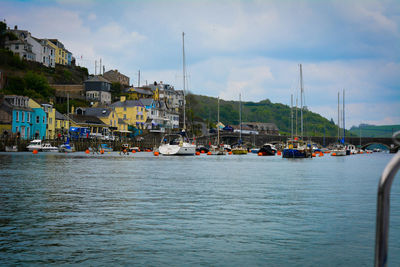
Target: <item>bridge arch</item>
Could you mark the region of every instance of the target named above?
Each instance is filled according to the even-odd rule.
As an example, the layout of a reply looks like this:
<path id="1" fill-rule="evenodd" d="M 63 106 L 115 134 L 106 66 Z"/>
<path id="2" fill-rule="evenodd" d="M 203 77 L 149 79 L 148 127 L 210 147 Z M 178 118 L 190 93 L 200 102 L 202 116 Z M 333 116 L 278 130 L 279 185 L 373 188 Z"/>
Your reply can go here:
<path id="1" fill-rule="evenodd" d="M 383 143 L 379 142 L 369 142 L 371 143 L 364 144 L 360 147 L 363 149 L 367 149 L 366 148 L 372 145 L 381 145 L 385 147 L 389 150 L 390 150 L 390 146 L 387 145 Z"/>

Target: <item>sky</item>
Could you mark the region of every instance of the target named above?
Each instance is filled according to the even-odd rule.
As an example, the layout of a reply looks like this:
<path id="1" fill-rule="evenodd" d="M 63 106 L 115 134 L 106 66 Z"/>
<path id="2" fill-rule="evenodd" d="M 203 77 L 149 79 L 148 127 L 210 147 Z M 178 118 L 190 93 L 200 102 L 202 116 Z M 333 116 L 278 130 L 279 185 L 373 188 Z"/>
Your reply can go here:
<path id="1" fill-rule="evenodd" d="M 95 63 L 101 60 L 106 70 L 115 69 L 130 77 L 131 84 L 138 85 L 138 70 L 141 84 L 163 81 L 181 90 L 183 86 L 182 61 L 182 32 L 185 32 L 185 48 L 188 90 L 196 94 L 218 97 L 227 100 L 238 100 L 240 92 L 244 101 L 259 101 L 269 98 L 272 102 L 290 105 L 291 94 L 298 97 L 300 85 L 299 64 L 302 64 L 305 101 L 307 108 L 337 122 L 337 94 L 345 89 L 345 100 L 346 128 L 363 123 L 382 125 L 400 124 L 400 0 L 337 0 L 333 1 L 313 0 L 294 1 L 250 0 L 213 1 L 203 0 L 177 0 L 117 1 L 72 0 L 38 1 L 20 0 L 8 1 L 0 0 L 0 19 L 5 19 L 8 26 L 28 30 L 36 38 L 57 38 L 72 52 L 79 65 L 87 67 L 90 73 L 95 73 Z"/>

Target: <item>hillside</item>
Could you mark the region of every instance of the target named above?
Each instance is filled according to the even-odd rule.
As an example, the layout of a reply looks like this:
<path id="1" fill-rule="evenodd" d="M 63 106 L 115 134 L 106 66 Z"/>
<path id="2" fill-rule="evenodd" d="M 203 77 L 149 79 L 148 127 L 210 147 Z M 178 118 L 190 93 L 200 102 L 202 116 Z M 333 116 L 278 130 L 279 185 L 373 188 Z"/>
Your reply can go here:
<path id="1" fill-rule="evenodd" d="M 392 137 L 393 133 L 399 131 L 400 131 L 400 125 L 388 125 L 380 126 L 364 124 L 360 124 L 359 126 L 353 126 L 349 131 L 355 135 L 365 137 Z M 360 130 L 361 127 L 361 132 Z"/>
<path id="2" fill-rule="evenodd" d="M 242 102 L 242 122 L 274 122 L 280 130 L 281 134 L 290 134 L 290 107 L 286 105 L 278 103 L 273 103 L 268 99 L 258 102 Z M 189 94 L 187 100 L 188 108 L 193 111 L 188 114 L 196 114 L 195 120 L 201 120 L 207 122 L 215 123 L 217 120 L 217 98 L 199 95 Z M 303 115 L 304 119 L 304 125 L 305 135 L 314 136 L 337 136 L 337 128 L 335 124 L 318 114 L 308 111 L 304 111 Z M 230 101 L 220 100 L 220 120 L 224 125 L 239 125 L 239 101 Z M 298 132 L 300 132 L 300 110 L 298 116 L 299 120 L 298 127 Z M 348 130 L 346 134 L 350 135 Z"/>

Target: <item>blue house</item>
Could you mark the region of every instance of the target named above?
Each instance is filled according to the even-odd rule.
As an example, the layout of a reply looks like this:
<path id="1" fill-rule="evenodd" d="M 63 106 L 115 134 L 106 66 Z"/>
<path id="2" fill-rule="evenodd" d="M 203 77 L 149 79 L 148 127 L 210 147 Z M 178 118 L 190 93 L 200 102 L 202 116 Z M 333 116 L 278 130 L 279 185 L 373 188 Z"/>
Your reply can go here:
<path id="1" fill-rule="evenodd" d="M 46 114 L 43 109 L 39 108 L 30 108 L 30 101 L 29 97 L 23 96 L 11 95 L 7 95 L 3 97 L 5 101 L 12 106 L 12 124 L 11 129 L 12 133 L 18 136 L 22 139 L 44 139 L 46 134 L 46 127 L 47 121 Z"/>

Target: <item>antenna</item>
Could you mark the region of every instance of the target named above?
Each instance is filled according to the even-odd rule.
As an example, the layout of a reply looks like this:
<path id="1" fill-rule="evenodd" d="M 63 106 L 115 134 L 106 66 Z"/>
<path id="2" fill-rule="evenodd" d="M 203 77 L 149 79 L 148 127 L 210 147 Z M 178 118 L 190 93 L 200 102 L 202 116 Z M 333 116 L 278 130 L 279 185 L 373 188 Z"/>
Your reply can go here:
<path id="1" fill-rule="evenodd" d="M 138 87 L 140 87 L 140 69 L 138 72 Z"/>
<path id="2" fill-rule="evenodd" d="M 100 75 L 102 75 L 102 59 L 100 58 L 99 72 Z"/>

